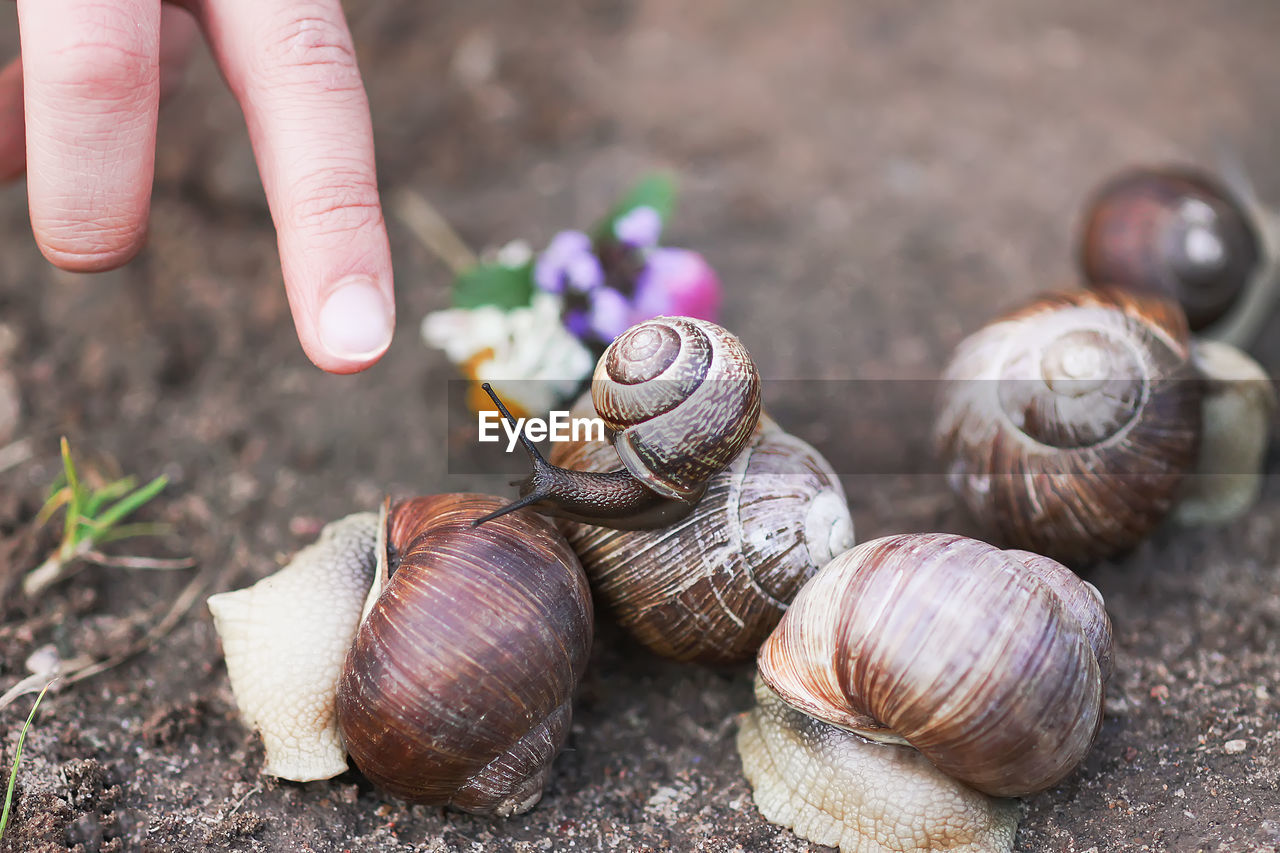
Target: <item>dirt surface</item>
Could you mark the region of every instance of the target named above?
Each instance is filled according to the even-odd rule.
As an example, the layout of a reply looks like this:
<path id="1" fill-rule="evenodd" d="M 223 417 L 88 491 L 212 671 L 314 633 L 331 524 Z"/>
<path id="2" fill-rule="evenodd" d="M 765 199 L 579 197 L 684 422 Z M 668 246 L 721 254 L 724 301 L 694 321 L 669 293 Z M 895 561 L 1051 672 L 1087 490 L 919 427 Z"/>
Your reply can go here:
<path id="1" fill-rule="evenodd" d="M 776 419 L 829 453 L 843 474 L 861 539 L 914 529 L 976 532 L 925 465 L 927 417 L 903 381 L 933 377 L 960 338 L 998 310 L 1072 277 L 1071 241 L 1082 195 L 1111 171 L 1131 163 L 1177 160 L 1211 164 L 1223 145 L 1244 163 L 1262 194 L 1280 201 L 1280 63 L 1274 61 L 1280 6 L 1273 2 L 1125 4 L 983 0 L 964 4 L 708 2 L 388 2 L 351 4 L 351 19 L 373 106 L 383 188 L 428 195 L 476 246 L 525 236 L 540 246 L 560 226 L 590 222 L 640 172 L 658 164 L 679 170 L 685 191 L 672 236 L 705 252 L 728 286 L 726 320 L 758 358 Z M 151 555 L 194 555 L 198 569 L 162 574 L 91 567 L 33 601 L 9 589 L 0 608 L 0 693 L 20 680 L 30 653 L 51 644 L 65 658 L 127 650 L 197 575 L 219 590 L 253 581 L 311 538 L 322 521 L 375 505 L 382 495 L 503 487 L 500 478 L 450 475 L 447 456 L 462 416 L 444 405 L 451 368 L 415 335 L 424 312 L 445 305 L 447 272 L 390 216 L 398 282 L 399 337 L 380 365 L 357 377 L 327 377 L 307 363 L 295 340 L 280 280 L 274 237 L 238 110 L 203 55 L 163 117 L 149 249 L 125 270 L 90 278 L 53 271 L 32 245 L 21 184 L 0 191 L 0 374 L 15 378 L 22 409 L 0 442 L 28 441 L 32 458 L 0 473 L 0 565 L 6 578 L 32 566 L 48 541 L 23 537 L 57 468 L 57 436 L 129 473 L 169 475 L 173 484 L 144 516 L 174 524 L 178 535 L 130 549 Z M 811 846 L 758 816 L 732 745 L 738 715 L 750 706 L 750 668 L 719 671 L 662 662 L 627 640 L 603 617 L 566 750 L 537 809 L 502 823 L 386 799 L 354 772 L 329 782 L 291 784 L 260 777 L 261 745 L 238 722 L 209 614 L 199 603 L 162 640 L 121 666 L 48 695 L 26 744 L 6 850 L 706 850 L 808 850 Z M 1078 775 L 1026 803 L 1020 851 L 1280 849 L 1280 482 L 1270 477 L 1260 507 L 1222 531 L 1165 531 L 1127 560 L 1093 572 L 1117 627 L 1117 669 L 1099 742 Z M 30 696 L 0 712 L 0 758 L 7 769 Z M 891 418 L 856 397 L 865 388 L 907 400 Z M 1270 371 L 1280 371 L 1280 325 L 1256 349 Z M 14 14 L 0 8 L 0 55 L 16 50 Z"/>

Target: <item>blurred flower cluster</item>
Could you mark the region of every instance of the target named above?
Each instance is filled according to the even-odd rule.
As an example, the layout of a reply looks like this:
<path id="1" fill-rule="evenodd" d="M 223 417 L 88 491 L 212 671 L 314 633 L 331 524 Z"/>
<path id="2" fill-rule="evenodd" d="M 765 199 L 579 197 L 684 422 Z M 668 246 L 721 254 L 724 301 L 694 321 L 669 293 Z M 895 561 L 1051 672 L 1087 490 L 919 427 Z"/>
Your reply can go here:
<path id="1" fill-rule="evenodd" d="M 674 204 L 674 183 L 664 175 L 652 175 L 639 182 L 606 219 L 591 231 L 563 230 L 536 256 L 522 243 L 509 244 L 492 257 L 457 271 L 452 308 L 427 315 L 421 331 L 427 345 L 444 351 L 473 384 L 467 397 L 476 410 L 491 408 L 478 384 L 492 381 L 503 398 L 524 413 L 541 413 L 573 398 L 589 380 L 597 357 L 615 337 L 634 324 L 662 315 L 683 315 L 716 321 L 722 294 L 717 276 L 699 252 L 658 245 Z"/>
<path id="2" fill-rule="evenodd" d="M 601 349 L 632 325 L 662 315 L 685 315 L 714 321 L 719 310 L 720 286 L 716 275 L 699 253 L 690 250 L 657 246 L 663 224 L 660 213 L 651 206 L 635 207 L 613 221 L 611 229 L 593 240 L 585 232 L 574 230 L 560 231 L 534 265 L 534 281 L 541 291 L 562 297 L 562 320 L 569 332 L 595 349 Z"/>

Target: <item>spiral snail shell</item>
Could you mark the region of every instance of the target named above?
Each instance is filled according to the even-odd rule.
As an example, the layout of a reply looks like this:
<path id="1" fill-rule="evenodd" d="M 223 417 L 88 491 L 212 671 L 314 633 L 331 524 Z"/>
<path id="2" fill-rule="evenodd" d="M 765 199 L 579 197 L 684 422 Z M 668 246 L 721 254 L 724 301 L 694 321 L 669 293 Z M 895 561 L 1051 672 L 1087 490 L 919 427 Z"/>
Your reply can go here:
<path id="1" fill-rule="evenodd" d="M 661 317 L 633 326 L 615 339 L 597 362 L 591 390 L 596 411 L 604 421 L 621 469 L 601 472 L 574 471 L 547 463 L 529 441 L 522 439 L 534 469 L 520 485 L 521 498 L 485 518 L 480 523 L 524 505 L 563 518 L 622 529 L 658 528 L 687 515 L 706 490 L 708 480 L 728 465 L 747 443 L 760 416 L 759 376 L 752 359 L 738 339 L 715 323 L 683 317 Z M 508 419 L 505 408 L 490 389 L 495 403 Z"/>
<path id="2" fill-rule="evenodd" d="M 1070 562 L 1086 562 L 1123 553 L 1144 539 L 1206 479 L 1189 474 L 1231 474 L 1217 485 L 1238 488 L 1245 497 L 1228 501 L 1234 513 L 1244 510 L 1258 490 L 1257 473 L 1265 446 L 1267 416 L 1246 422 L 1216 403 L 1222 395 L 1246 395 L 1265 410 L 1270 384 L 1219 383 L 1214 393 L 1205 393 L 1216 359 L 1201 358 L 1179 307 L 1169 300 L 1115 289 L 1050 294 L 993 322 L 961 343 L 946 370 L 934 437 L 950 483 L 976 518 L 993 528 L 1000 541 Z M 1251 459 L 1236 459 L 1231 469 L 1202 467 L 1219 463 L 1222 444 L 1253 448 Z"/>
<path id="3" fill-rule="evenodd" d="M 853 526 L 841 484 L 825 459 L 806 443 L 782 430 L 771 418 L 763 415 L 749 442 L 727 467 L 710 478 L 702 500 L 688 516 L 662 529 L 620 530 L 567 521 L 560 525 L 583 564 L 595 595 L 633 636 L 657 654 L 679 660 L 723 665 L 751 659 L 803 583 L 827 560 L 853 545 Z M 556 444 L 551 458 L 556 464 L 584 471 L 606 470 L 617 461 L 607 442 L 581 442 Z"/>
<path id="4" fill-rule="evenodd" d="M 347 769 L 345 754 L 379 787 L 408 800 L 503 816 L 527 810 L 539 799 L 552 760 L 568 734 L 573 693 L 585 667 L 591 641 L 592 612 L 585 575 L 568 544 L 549 522 L 532 513 L 514 513 L 476 530 L 472 521 L 503 503 L 489 496 L 462 494 L 419 498 L 396 505 L 384 520 L 364 512 L 329 525 L 318 540 L 281 571 L 244 590 L 212 596 L 208 602 L 223 644 L 233 691 L 245 721 L 261 733 L 266 751 L 266 773 L 300 781 L 328 778 Z"/>
<path id="5" fill-rule="evenodd" d="M 822 844 L 840 844 L 842 850 L 913 849 L 1009 850 L 1018 809 L 996 798 L 1028 795 L 1057 783 L 1077 767 L 1091 747 L 1101 724 L 1104 686 L 1111 670 L 1111 628 L 1098 592 L 1055 561 L 1028 552 L 999 550 L 976 540 L 948 534 L 907 534 L 872 540 L 837 557 L 808 582 L 760 651 L 757 695 L 762 703 L 746 719 L 737 740 L 745 771 L 764 816 Z"/>
<path id="6" fill-rule="evenodd" d="M 1079 239 L 1079 261 L 1085 280 L 1090 286 L 1117 287 L 1177 300 L 1185 310 L 1193 332 L 1241 347 L 1247 346 L 1265 322 L 1280 289 L 1280 266 L 1277 262 L 1280 234 L 1276 217 L 1245 193 L 1234 193 L 1212 175 L 1186 166 L 1139 167 L 1120 173 L 1095 190 L 1087 204 Z"/>

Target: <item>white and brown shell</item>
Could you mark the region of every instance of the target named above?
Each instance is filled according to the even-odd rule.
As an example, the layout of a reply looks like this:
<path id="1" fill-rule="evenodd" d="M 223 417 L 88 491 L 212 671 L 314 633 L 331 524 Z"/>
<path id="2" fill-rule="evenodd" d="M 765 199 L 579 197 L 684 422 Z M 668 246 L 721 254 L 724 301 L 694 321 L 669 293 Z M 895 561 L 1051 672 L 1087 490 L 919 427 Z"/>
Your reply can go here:
<path id="1" fill-rule="evenodd" d="M 976 540 L 950 534 L 906 534 L 869 541 L 837 557 L 806 585 L 758 654 L 760 677 L 784 702 L 812 717 L 873 739 L 910 744 L 946 774 L 994 796 L 1020 796 L 1047 788 L 1074 770 L 1091 746 L 1102 721 L 1103 686 L 1111 671 L 1111 628 L 1097 591 L 1055 561 L 1025 551 L 1004 551 Z"/>
<path id="2" fill-rule="evenodd" d="M 728 465 L 750 438 L 760 413 L 759 375 L 749 354 L 737 338 L 715 323 L 683 317 L 660 317 L 629 328 L 610 345 L 597 364 L 590 389 L 596 410 L 610 431 L 614 447 L 625 468 L 649 488 L 667 498 L 689 502 L 696 500 L 713 474 Z"/>
<path id="3" fill-rule="evenodd" d="M 637 639 L 658 654 L 680 660 L 720 664 L 750 660 L 804 582 L 832 557 L 854 544 L 853 525 L 841 485 L 824 457 L 764 415 L 750 441 L 726 468 L 711 478 L 704 496 L 690 515 L 663 529 L 622 531 L 574 522 L 561 522 L 561 528 L 580 557 L 596 596 Z M 557 443 L 552 454 L 554 463 L 585 471 L 607 471 L 617 466 L 617 459 L 604 442 Z"/>
<path id="4" fill-rule="evenodd" d="M 962 342 L 946 369 L 934 437 L 949 482 L 976 518 L 993 529 L 1001 542 L 1067 561 L 1084 562 L 1123 553 L 1148 536 L 1176 504 L 1185 475 L 1194 467 L 1200 443 L 1203 385 L 1191 362 L 1189 333 L 1183 313 L 1171 301 L 1118 291 L 1077 291 L 1048 295 L 995 321 Z"/>

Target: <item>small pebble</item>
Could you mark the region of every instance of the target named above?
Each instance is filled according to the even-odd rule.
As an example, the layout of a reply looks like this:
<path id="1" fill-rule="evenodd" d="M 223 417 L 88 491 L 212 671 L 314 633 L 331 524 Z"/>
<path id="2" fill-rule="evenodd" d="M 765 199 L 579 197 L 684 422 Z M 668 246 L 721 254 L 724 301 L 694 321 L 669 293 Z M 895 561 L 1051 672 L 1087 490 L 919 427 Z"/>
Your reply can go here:
<path id="1" fill-rule="evenodd" d="M 1247 742 L 1242 739 L 1235 739 L 1226 742 L 1224 745 L 1224 751 L 1228 754 L 1233 755 L 1243 753 L 1247 747 Z"/>

